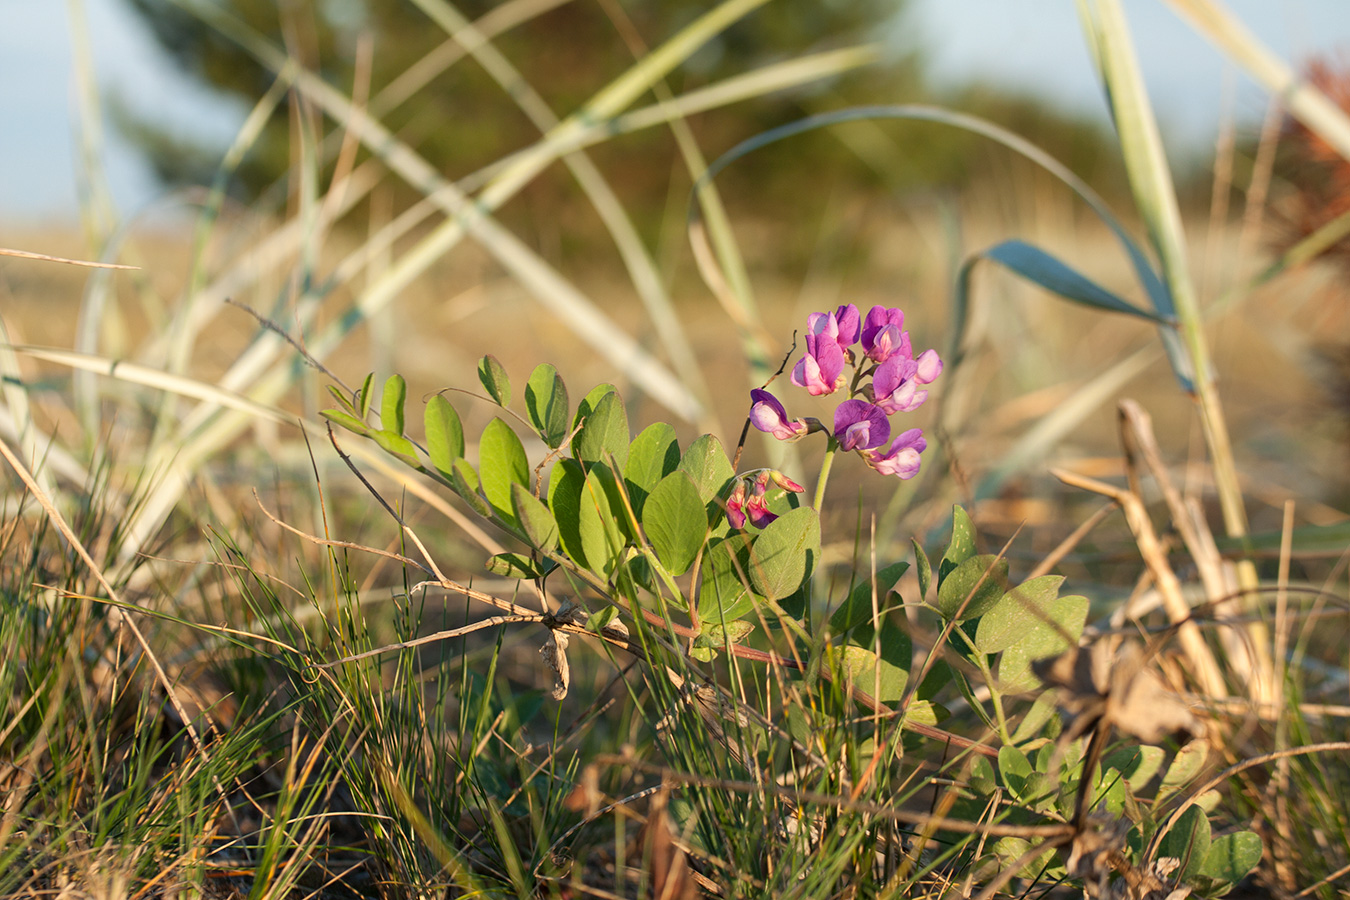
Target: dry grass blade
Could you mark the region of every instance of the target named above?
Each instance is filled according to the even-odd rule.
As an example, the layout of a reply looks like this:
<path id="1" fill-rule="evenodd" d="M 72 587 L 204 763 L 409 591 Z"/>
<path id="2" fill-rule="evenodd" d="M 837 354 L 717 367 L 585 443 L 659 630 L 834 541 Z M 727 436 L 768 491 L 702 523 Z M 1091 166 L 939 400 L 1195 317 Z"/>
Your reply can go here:
<path id="1" fill-rule="evenodd" d="M 1216 697 L 1226 697 L 1228 692 L 1220 670 L 1196 623 L 1191 619 L 1191 610 L 1183 594 L 1180 581 L 1173 570 L 1142 501 L 1134 492 L 1061 469 L 1052 469 L 1050 473 L 1066 484 L 1109 497 L 1122 507 L 1140 552 L 1162 595 L 1169 619 L 1178 627 L 1178 637 L 1202 691 Z"/>
<path id="2" fill-rule="evenodd" d="M 118 270 L 140 270 L 138 266 L 73 259 L 69 258 L 7 248 L 0 248 L 0 256 L 5 256 L 50 262 L 83 267 Z"/>

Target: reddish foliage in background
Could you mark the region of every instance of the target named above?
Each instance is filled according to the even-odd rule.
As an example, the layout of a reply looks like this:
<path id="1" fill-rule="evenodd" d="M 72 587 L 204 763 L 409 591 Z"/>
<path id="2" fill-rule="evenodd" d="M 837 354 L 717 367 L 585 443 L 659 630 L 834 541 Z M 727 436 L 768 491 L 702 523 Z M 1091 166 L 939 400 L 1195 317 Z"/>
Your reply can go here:
<path id="1" fill-rule="evenodd" d="M 1285 124 L 1281 152 L 1281 173 L 1293 190 L 1279 211 L 1287 232 L 1279 237 L 1278 242 L 1283 248 L 1291 246 L 1332 220 L 1350 210 L 1350 162 L 1317 134 L 1295 119 L 1289 118 Z M 1315 58 L 1305 66 L 1305 78 L 1350 115 L 1350 56 L 1342 55 L 1334 58 Z M 1350 240 L 1343 240 L 1327 251 L 1340 264 L 1350 269 Z"/>

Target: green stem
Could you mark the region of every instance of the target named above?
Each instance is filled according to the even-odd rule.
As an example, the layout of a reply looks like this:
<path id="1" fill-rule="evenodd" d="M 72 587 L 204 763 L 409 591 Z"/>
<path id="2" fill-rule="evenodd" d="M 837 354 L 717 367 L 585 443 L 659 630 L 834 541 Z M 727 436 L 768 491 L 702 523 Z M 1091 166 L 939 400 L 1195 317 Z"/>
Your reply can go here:
<path id="1" fill-rule="evenodd" d="M 814 497 L 813 506 L 819 515 L 821 509 L 833 461 L 839 445 L 831 435 L 821 468 Z"/>

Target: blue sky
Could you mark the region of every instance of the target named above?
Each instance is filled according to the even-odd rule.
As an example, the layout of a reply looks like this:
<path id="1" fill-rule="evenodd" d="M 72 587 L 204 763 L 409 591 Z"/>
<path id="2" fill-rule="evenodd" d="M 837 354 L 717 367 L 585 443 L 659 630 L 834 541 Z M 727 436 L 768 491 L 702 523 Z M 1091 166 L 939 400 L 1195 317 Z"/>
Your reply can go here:
<path id="1" fill-rule="evenodd" d="M 119 0 L 0 0 L 0 116 L 0 221 L 68 220 L 77 208 L 76 151 L 73 122 L 76 107 L 68 9 L 83 7 L 99 83 L 185 132 L 204 133 L 225 144 L 245 112 L 190 84 L 174 69 Z M 938 81 L 951 84 L 978 77 L 1035 91 L 1062 107 L 1102 116 L 1100 96 L 1081 35 L 1073 0 L 911 0 L 909 16 L 896 28 L 900 39 L 924 47 Z M 1225 83 L 1238 121 L 1251 125 L 1263 116 L 1267 100 L 1257 87 L 1226 68 L 1220 55 L 1194 34 L 1159 0 L 1125 0 L 1144 70 L 1168 139 L 1177 150 L 1192 150 L 1212 144 L 1225 100 Z M 1350 0 L 1228 0 L 1228 6 L 1279 55 L 1296 61 L 1316 52 L 1343 52 L 1350 61 Z M 104 162 L 115 197 L 125 215 L 144 205 L 158 193 L 147 168 L 110 128 Z"/>

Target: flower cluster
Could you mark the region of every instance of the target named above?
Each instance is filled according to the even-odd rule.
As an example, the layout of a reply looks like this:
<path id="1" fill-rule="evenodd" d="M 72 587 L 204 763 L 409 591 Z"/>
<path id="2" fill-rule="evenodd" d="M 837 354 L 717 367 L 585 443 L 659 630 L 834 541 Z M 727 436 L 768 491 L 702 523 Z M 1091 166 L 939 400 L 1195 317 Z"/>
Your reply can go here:
<path id="1" fill-rule="evenodd" d="M 805 489 L 776 470 L 763 469 L 756 474 L 744 476 L 738 480 L 726 504 L 727 518 L 731 525 L 738 529 L 744 528 L 747 521 L 759 528 L 764 528 L 778 517 L 768 509 L 766 496 L 771 484 L 786 491 L 801 494 Z"/>
<path id="2" fill-rule="evenodd" d="M 849 396 L 836 407 L 830 439 L 833 448 L 858 451 L 867 464 L 880 473 L 907 479 L 917 474 L 926 442 L 919 428 L 906 430 L 893 438 L 890 416 L 917 409 L 929 396 L 924 387 L 936 380 L 944 365 L 935 350 L 928 349 L 915 358 L 901 309 L 873 306 L 864 319 L 853 304 L 845 304 L 833 312 L 812 313 L 808 318 L 805 355 L 795 364 L 790 377 L 792 384 L 805 388 L 812 396 L 824 396 L 844 389 Z M 752 391 L 750 419 L 756 428 L 780 440 L 795 441 L 810 433 L 828 429 L 815 418 L 790 419 L 783 404 L 769 391 L 758 389 Z"/>

